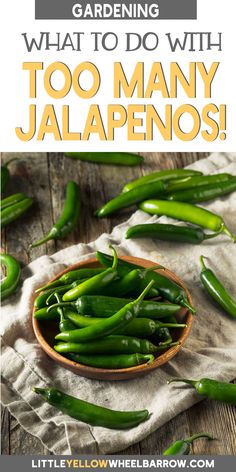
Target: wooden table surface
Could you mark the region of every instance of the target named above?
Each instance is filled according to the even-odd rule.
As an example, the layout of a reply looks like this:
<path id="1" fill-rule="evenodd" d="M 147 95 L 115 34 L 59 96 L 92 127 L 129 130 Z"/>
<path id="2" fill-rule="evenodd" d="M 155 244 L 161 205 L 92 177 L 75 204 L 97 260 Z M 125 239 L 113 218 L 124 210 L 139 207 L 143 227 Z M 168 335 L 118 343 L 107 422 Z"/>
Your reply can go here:
<path id="1" fill-rule="evenodd" d="M 10 165 L 12 177 L 7 189 L 7 194 L 19 192 L 24 192 L 33 197 L 36 203 L 32 209 L 26 215 L 3 231 L 2 240 L 2 249 L 16 257 L 23 266 L 32 260 L 46 253 L 49 254 L 78 242 L 87 242 L 95 239 L 104 232 L 110 232 L 115 225 L 122 222 L 129 216 L 130 212 L 126 211 L 121 215 L 111 219 L 96 219 L 92 212 L 109 199 L 116 195 L 127 181 L 154 170 L 181 167 L 204 157 L 207 153 L 144 153 L 145 165 L 141 167 L 131 168 L 95 165 L 64 158 L 62 154 L 38 153 L 13 154 L 20 159 Z M 220 440 L 209 442 L 201 440 L 197 441 L 193 448 L 193 454 L 220 454 L 236 455 L 235 429 L 236 417 L 236 409 L 231 407 L 204 400 L 181 414 L 139 443 L 132 446 L 121 453 L 130 454 L 160 454 L 174 440 L 187 437 L 196 432 L 209 432 Z M 65 185 L 70 178 L 77 181 L 81 189 L 83 209 L 78 229 L 64 241 L 51 242 L 29 252 L 29 244 L 43 236 L 50 228 L 62 211 L 63 206 Z M 38 439 L 27 433 L 9 413 L 6 409 L 2 409 L 2 454 L 41 455 L 50 453 L 41 443 Z M 1 155 L 3 163 L 14 155 L 10 153 L 5 153 Z"/>

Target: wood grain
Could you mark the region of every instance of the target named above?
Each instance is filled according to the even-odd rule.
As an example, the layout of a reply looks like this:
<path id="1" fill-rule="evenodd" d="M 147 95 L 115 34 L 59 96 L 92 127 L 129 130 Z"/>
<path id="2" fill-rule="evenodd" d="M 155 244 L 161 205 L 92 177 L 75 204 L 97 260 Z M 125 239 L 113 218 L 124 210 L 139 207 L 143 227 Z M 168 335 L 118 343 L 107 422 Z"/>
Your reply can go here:
<path id="1" fill-rule="evenodd" d="M 7 189 L 7 194 L 23 191 L 35 198 L 35 205 L 26 216 L 5 229 L 2 236 L 2 247 L 20 260 L 22 266 L 45 253 L 52 254 L 58 250 L 80 241 L 87 242 L 96 239 L 102 232 L 110 232 L 115 225 L 125 220 L 132 212 L 124 211 L 121 215 L 108 219 L 96 219 L 93 215 L 93 211 L 118 193 L 126 182 L 154 170 L 181 167 L 207 156 L 207 153 L 143 153 L 145 160 L 144 166 L 133 168 L 124 168 L 93 164 L 66 159 L 62 154 L 30 153 L 14 153 L 18 160 L 10 165 L 12 177 Z M 236 454 L 235 428 L 236 420 L 236 408 L 207 401 L 203 401 L 174 418 L 142 441 L 121 452 L 125 454 L 161 454 L 174 440 L 188 436 L 196 432 L 204 431 L 211 434 L 219 440 L 211 441 L 198 440 L 193 447 L 194 454 Z M 62 210 L 64 198 L 65 184 L 71 178 L 77 181 L 81 188 L 83 207 L 80 226 L 66 241 L 51 242 L 29 252 L 29 244 L 42 236 L 49 230 Z M 2 454 L 42 455 L 51 453 L 41 443 L 38 439 L 25 432 L 22 428 L 6 409 L 2 409 L 2 433 L 1 438 Z M 14 156 L 10 153 L 5 153 L 1 155 L 3 162 Z"/>

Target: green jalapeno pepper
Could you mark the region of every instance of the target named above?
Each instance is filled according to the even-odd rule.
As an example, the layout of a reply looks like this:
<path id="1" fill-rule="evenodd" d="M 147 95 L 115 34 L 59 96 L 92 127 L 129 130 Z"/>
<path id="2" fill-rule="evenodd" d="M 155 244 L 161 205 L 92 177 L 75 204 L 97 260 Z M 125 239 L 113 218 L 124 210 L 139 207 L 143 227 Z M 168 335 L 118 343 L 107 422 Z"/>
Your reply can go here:
<path id="1" fill-rule="evenodd" d="M 60 317 L 59 328 L 60 332 L 72 331 L 72 330 L 76 329 L 76 326 L 69 320 L 64 316 L 63 310 L 62 308 L 58 308 L 58 312 Z"/>
<path id="2" fill-rule="evenodd" d="M 133 269 L 135 270 L 129 272 L 123 277 L 113 282 L 105 287 L 105 288 L 100 292 L 105 294 L 106 295 L 111 295 L 115 293 L 118 297 L 121 297 L 128 294 L 128 293 L 132 292 L 132 288 L 136 285 L 139 279 L 139 274 L 137 269 Z"/>
<path id="3" fill-rule="evenodd" d="M 216 232 L 224 232 L 236 243 L 236 235 L 235 237 L 226 226 L 223 220 L 220 216 L 200 207 L 188 203 L 182 202 L 169 201 L 157 200 L 147 200 L 140 204 L 140 208 L 144 211 L 151 214 L 155 214 L 160 216 L 163 215 L 167 216 L 184 221 L 186 221 Z"/>
<path id="4" fill-rule="evenodd" d="M 141 338 L 145 338 L 155 333 L 161 329 L 165 328 L 181 328 L 186 327 L 186 324 L 170 323 L 157 323 L 156 321 L 146 318 L 135 318 L 130 321 L 125 327 L 120 327 L 113 333 L 137 337 Z M 72 312 L 68 310 L 66 317 L 71 321 L 79 328 L 84 328 L 88 326 L 92 326 L 99 322 L 103 321 L 103 318 L 91 318 Z"/>
<path id="5" fill-rule="evenodd" d="M 46 320 L 48 321 L 52 320 L 56 320 L 60 317 L 59 316 L 57 308 L 54 309 L 49 312 L 48 311 L 48 307 L 44 307 L 34 311 L 33 315 L 37 320 L 42 321 Z"/>
<path id="6" fill-rule="evenodd" d="M 163 455 L 188 455 L 190 452 L 190 447 L 196 439 L 203 438 L 210 439 L 208 440 L 213 440 L 214 438 L 208 434 L 206 433 L 200 433 L 192 436 L 183 440 L 179 440 L 174 443 L 168 448 L 163 452 Z"/>
<path id="7" fill-rule="evenodd" d="M 117 254 L 115 250 L 111 247 L 113 254 L 113 262 L 111 267 L 87 280 L 79 285 L 79 286 L 70 290 L 63 295 L 63 301 L 71 301 L 76 300 L 79 296 L 87 294 L 96 294 L 100 293 L 105 287 L 116 279 L 118 274 L 116 269 L 117 267 Z"/>
<path id="8" fill-rule="evenodd" d="M 207 291 L 211 296 L 228 314 L 234 318 L 236 318 L 236 302 L 231 296 L 220 281 L 215 275 L 212 270 L 207 268 L 204 262 L 204 256 L 201 256 L 200 259 L 202 270 L 200 277 L 201 281 L 203 285 Z"/>
<path id="9" fill-rule="evenodd" d="M 117 270 L 119 277 L 124 277 L 126 274 L 132 270 L 137 269 L 142 269 L 144 268 L 135 264 L 132 264 L 127 261 L 123 259 L 118 258 L 117 266 Z M 101 264 L 106 267 L 110 267 L 112 265 L 113 257 L 100 251 L 96 251 L 96 257 L 97 259 L 100 263 Z"/>
<path id="10" fill-rule="evenodd" d="M 84 281 L 88 279 L 81 280 L 77 282 L 76 281 L 71 284 L 67 286 L 61 286 L 56 289 L 56 290 L 58 293 L 63 295 L 65 293 L 69 290 L 71 290 L 74 288 L 78 287 L 79 284 L 84 282 Z M 52 306 L 50 305 L 55 304 L 55 287 L 50 295 L 49 293 L 49 295 L 46 300 L 46 305 L 48 306 Z"/>
<path id="11" fill-rule="evenodd" d="M 17 158 L 13 158 L 8 161 L 8 162 L 1 166 L 1 191 L 2 193 L 5 192 L 6 187 L 9 180 L 10 174 L 8 167 L 8 165 L 12 162 L 17 160 Z"/>
<path id="12" fill-rule="evenodd" d="M 168 184 L 167 193 L 170 193 L 178 191 L 184 191 L 190 189 L 196 188 L 197 187 L 208 186 L 210 185 L 228 181 L 232 178 L 232 175 L 231 175 L 227 173 L 221 173 L 219 174 L 207 175 L 187 177 L 187 178 L 180 180 L 173 181 L 169 181 Z"/>
<path id="13" fill-rule="evenodd" d="M 6 277 L 1 281 L 0 292 L 0 298 L 1 300 L 5 300 L 7 298 L 15 292 L 19 284 L 20 280 L 21 271 L 19 262 L 14 258 L 8 254 L 6 254 L 0 253 L 0 260 L 1 266 L 5 266 L 6 268 Z"/>
<path id="14" fill-rule="evenodd" d="M 228 194 L 236 191 L 236 177 L 232 178 L 225 182 L 220 182 L 206 186 L 204 186 L 173 192 L 166 196 L 167 200 L 185 202 L 198 203 L 211 200 Z"/>
<path id="15" fill-rule="evenodd" d="M 128 192 L 122 193 L 113 199 L 106 203 L 103 207 L 96 211 L 96 216 L 101 217 L 105 217 L 121 209 L 129 207 L 139 203 L 146 199 L 151 197 L 155 197 L 161 194 L 165 193 L 166 188 L 166 184 L 162 181 L 158 181 L 153 183 L 152 185 L 148 184 L 141 186 L 143 187 L 134 188 Z"/>
<path id="16" fill-rule="evenodd" d="M 187 308 L 192 312 L 195 313 L 196 310 L 189 304 L 186 293 L 180 286 L 163 275 L 154 271 L 146 271 L 145 276 L 143 278 L 143 282 L 146 286 L 150 281 L 150 280 L 154 280 L 154 287 L 159 291 L 160 295 L 167 299 L 169 302 L 178 304 Z M 118 273 L 122 274 L 135 268 L 143 269 L 143 267 L 130 263 L 122 259 L 118 259 Z M 97 251 L 96 256 L 100 263 L 102 262 L 103 265 L 111 265 L 113 259 L 108 255 Z"/>
<path id="17" fill-rule="evenodd" d="M 1 210 L 1 226 L 4 227 L 17 219 L 21 216 L 31 207 L 33 203 L 33 199 L 27 197 L 16 203 Z"/>
<path id="18" fill-rule="evenodd" d="M 166 345 L 155 345 L 147 339 L 142 339 L 128 336 L 120 335 L 111 335 L 93 341 L 80 343 L 64 342 L 63 344 L 62 342 L 54 346 L 54 349 L 59 353 L 64 354 L 68 353 L 91 354 L 134 354 L 138 352 L 142 354 L 154 354 L 156 353 L 178 345 L 179 343 L 177 342 Z"/>
<path id="19" fill-rule="evenodd" d="M 236 384 L 227 383 L 214 380 L 212 379 L 204 378 L 199 380 L 179 379 L 172 379 L 167 383 L 178 382 L 183 382 L 188 384 L 192 386 L 199 394 L 204 396 L 210 399 L 229 404 L 236 405 Z"/>
<path id="20" fill-rule="evenodd" d="M 84 161 L 92 162 L 102 164 L 115 165 L 134 166 L 142 164 L 144 160 L 142 156 L 130 153 L 114 152 L 69 152 L 64 154 L 66 155 L 64 156 Z"/>
<path id="21" fill-rule="evenodd" d="M 160 240 L 167 241 L 181 242 L 193 244 L 199 244 L 206 240 L 214 238 L 221 233 L 206 234 L 199 228 L 192 227 L 186 226 L 180 226 L 169 224 L 162 224 L 154 223 L 152 224 L 142 224 L 133 226 L 128 229 L 125 235 L 126 239 L 144 237 L 155 238 Z"/>
<path id="22" fill-rule="evenodd" d="M 145 269 L 134 269 L 137 270 L 137 280 L 136 287 L 134 284 L 130 293 L 130 297 L 135 298 L 141 293 L 150 281 L 150 279 L 147 283 L 147 275 L 150 271 L 152 274 L 155 269 L 160 267 L 160 265 L 158 265 Z M 155 287 L 151 287 L 145 298 L 154 298 L 159 296 L 160 295 L 156 285 Z M 130 273 L 128 271 L 127 275 Z"/>
<path id="23" fill-rule="evenodd" d="M 54 388 L 40 388 L 34 387 L 33 390 L 36 393 L 41 395 L 48 403 L 61 411 L 71 417 L 88 424 L 113 429 L 126 429 L 134 427 L 147 420 L 150 416 L 148 410 L 136 411 L 117 411 L 105 408 L 76 398 L 68 395 Z"/>
<path id="24" fill-rule="evenodd" d="M 85 316 L 106 318 L 113 315 L 128 303 L 132 301 L 131 299 L 127 299 L 98 295 L 85 295 L 80 297 L 76 300 L 71 302 L 64 302 L 62 306 L 69 307 L 76 310 L 80 314 Z M 180 305 L 165 303 L 149 300 L 144 300 L 140 306 L 140 311 L 137 316 L 145 318 L 157 319 L 167 317 L 171 315 L 176 315 L 180 310 Z"/>
<path id="25" fill-rule="evenodd" d="M 63 308 L 59 307 L 58 306 L 57 310 L 60 317 L 59 328 L 60 332 L 70 331 L 77 328 L 76 327 L 75 324 L 69 319 L 66 317 L 65 317 Z M 57 292 L 55 294 L 56 301 L 60 304 L 61 298 Z"/>
<path id="26" fill-rule="evenodd" d="M 41 291 L 62 285 L 67 285 L 79 280 L 84 279 L 82 280 L 88 279 L 104 271 L 106 269 L 104 268 L 80 268 L 82 269 L 78 269 L 71 271 L 67 272 L 57 279 L 41 287 L 36 290 L 36 293 Z"/>
<path id="27" fill-rule="evenodd" d="M 112 283 L 107 286 L 102 290 L 101 294 L 107 295 L 111 295 L 115 293 L 119 298 L 128 294 L 134 298 L 138 296 L 142 291 L 145 285 L 143 285 L 143 280 L 145 277 L 145 271 L 139 269 L 135 269 L 126 273 L 126 275 L 118 280 L 116 280 Z M 152 298 L 156 297 L 160 294 L 156 288 L 151 287 L 151 288 L 145 297 Z M 151 270 L 150 268 L 146 270 Z"/>
<path id="28" fill-rule="evenodd" d="M 152 280 L 149 285 L 145 288 L 141 295 L 135 300 L 129 303 L 124 307 L 120 309 L 117 313 L 112 316 L 90 326 L 84 328 L 57 334 L 55 339 L 64 341 L 73 342 L 86 342 L 92 340 L 111 334 L 115 331 L 129 323 L 132 319 L 136 317 L 139 311 L 141 302 L 148 291 L 153 284 Z"/>
<path id="29" fill-rule="evenodd" d="M 90 355 L 72 354 L 68 354 L 69 359 L 82 364 L 97 368 L 116 369 L 120 369 L 127 368 L 143 364 L 149 364 L 153 362 L 155 358 L 152 354 L 141 354 L 137 353 L 135 354 L 123 354 L 110 356 L 108 355 Z"/>
<path id="30" fill-rule="evenodd" d="M 80 198 L 80 191 L 78 185 L 73 181 L 68 181 L 66 188 L 66 197 L 65 202 L 64 209 L 60 217 L 46 236 L 40 240 L 35 243 L 31 244 L 30 248 L 34 248 L 51 240 L 63 239 L 74 230 L 78 222 L 80 214 L 80 205 L 81 207 Z"/>
<path id="31" fill-rule="evenodd" d="M 162 321 L 155 321 L 156 326 L 155 335 L 155 340 L 161 341 L 161 344 L 163 344 L 163 339 L 165 343 L 173 342 L 172 341 L 172 337 L 169 330 L 172 329 L 181 329 L 186 327 L 187 325 L 184 323 L 176 323 L 175 319 L 171 321 L 170 320 Z"/>
<path id="32" fill-rule="evenodd" d="M 169 329 L 168 327 L 159 327 L 156 331 L 155 333 L 150 339 L 153 343 L 161 345 L 169 345 L 172 341 L 173 340 Z"/>
<path id="33" fill-rule="evenodd" d="M 176 323 L 176 319 L 175 316 L 169 315 L 170 316 L 166 316 L 162 318 L 161 317 L 161 321 L 164 323 Z"/>
<path id="34" fill-rule="evenodd" d="M 0 206 L 1 210 L 2 210 L 11 206 L 27 198 L 27 197 L 25 194 L 21 193 L 16 193 L 18 194 L 14 194 L 1 200 Z"/>
<path id="35" fill-rule="evenodd" d="M 55 303 L 55 299 L 54 296 L 57 290 L 57 293 L 62 293 L 62 294 L 66 293 L 69 289 L 77 285 L 73 283 L 66 286 L 62 286 L 52 288 L 47 290 L 42 293 L 39 294 L 34 301 L 34 306 L 37 310 L 44 307 L 50 303 Z M 52 298 L 51 296 L 50 301 L 49 303 L 49 298 L 52 294 Z"/>
<path id="36" fill-rule="evenodd" d="M 146 175 L 138 179 L 132 181 L 126 184 L 123 189 L 123 192 L 127 192 L 137 187 L 139 187 L 145 184 L 150 184 L 161 180 L 162 181 L 170 180 L 175 179 L 183 179 L 184 177 L 188 177 L 193 176 L 202 175 L 202 172 L 192 170 L 188 169 L 170 169 L 172 170 L 167 170 L 155 172 Z"/>

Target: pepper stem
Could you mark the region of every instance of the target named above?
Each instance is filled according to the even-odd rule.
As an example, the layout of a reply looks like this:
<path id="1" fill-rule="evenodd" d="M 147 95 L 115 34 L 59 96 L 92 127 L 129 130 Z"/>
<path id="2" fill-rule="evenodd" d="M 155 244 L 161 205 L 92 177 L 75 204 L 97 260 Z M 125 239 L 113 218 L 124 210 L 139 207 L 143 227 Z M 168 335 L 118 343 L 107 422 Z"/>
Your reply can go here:
<path id="1" fill-rule="evenodd" d="M 159 265 L 155 265 L 149 268 L 143 269 L 145 270 L 141 269 L 143 272 L 143 274 L 145 274 L 149 272 L 153 271 L 157 269 L 163 269 L 163 266 L 162 266 L 158 264 Z"/>
<path id="2" fill-rule="evenodd" d="M 236 242 L 236 236 L 227 228 L 225 224 L 224 224 L 222 228 L 222 231 L 226 233 L 232 240 L 235 244 Z"/>
<path id="3" fill-rule="evenodd" d="M 160 324 L 158 323 L 157 325 L 157 329 L 166 328 L 184 328 L 188 325 L 186 324 L 170 323 L 164 323 Z"/>
<path id="4" fill-rule="evenodd" d="M 47 313 L 48 313 L 53 309 L 60 307 L 69 306 L 73 306 L 71 302 L 59 302 L 61 303 L 57 303 L 52 305 L 47 308 Z"/>
<path id="5" fill-rule="evenodd" d="M 159 351 L 160 349 L 160 351 L 168 348 L 176 346 L 180 344 L 179 342 L 171 342 L 173 343 L 165 344 L 164 343 L 159 345 L 160 346 L 154 346 L 156 347 L 155 351 Z"/>
<path id="6" fill-rule="evenodd" d="M 32 244 L 30 244 L 29 248 L 31 249 L 39 246 L 49 241 L 50 240 L 54 239 L 50 233 L 48 235 L 43 238 Z"/>
<path id="7" fill-rule="evenodd" d="M 200 434 L 196 434 L 184 440 L 186 442 L 190 444 L 192 444 L 194 440 L 198 439 L 199 438 L 206 438 L 210 440 L 211 440 L 215 439 L 210 435 L 206 433 L 198 433 Z"/>
<path id="8" fill-rule="evenodd" d="M 50 305 L 50 301 L 54 296 L 55 294 L 56 296 L 55 292 L 52 292 L 48 297 L 46 300 L 46 305 Z M 60 303 L 60 302 L 57 298 L 57 302 Z"/>
<path id="9" fill-rule="evenodd" d="M 36 293 L 47 290 L 49 288 L 50 288 L 60 285 L 60 280 L 58 279 L 50 283 L 40 287 L 39 288 L 35 290 L 35 294 Z M 62 283 L 61 285 L 63 285 Z"/>
<path id="10" fill-rule="evenodd" d="M 178 377 L 177 379 L 175 378 L 172 379 L 167 382 L 169 384 L 175 382 L 183 382 L 188 384 L 195 388 L 195 386 L 197 382 L 196 380 L 182 379 L 184 378 L 179 379 Z"/>
<path id="11" fill-rule="evenodd" d="M 61 324 L 64 320 L 65 322 L 65 317 L 63 311 L 63 309 L 60 305 L 58 308 L 58 313 L 60 317 L 60 322 Z M 53 295 L 55 295 L 56 299 L 58 303 L 61 303 L 61 299 L 58 293 L 57 292 L 53 292 L 48 298 L 46 301 L 46 305 L 52 296 Z"/>
<path id="12" fill-rule="evenodd" d="M 204 262 L 204 259 L 206 259 L 206 256 L 201 255 L 200 257 L 200 261 L 202 270 L 207 270 L 207 268 Z"/>
<path id="13" fill-rule="evenodd" d="M 139 296 L 133 303 L 138 303 L 142 302 L 145 296 L 149 291 L 152 286 L 153 286 L 154 282 L 152 279 L 142 292 Z"/>
<path id="14" fill-rule="evenodd" d="M 117 268 L 118 260 L 118 256 L 116 251 L 112 245 L 109 245 L 109 248 L 112 250 L 113 254 L 113 263 L 111 268 L 114 270 Z"/>
<path id="15" fill-rule="evenodd" d="M 38 394 L 44 395 L 43 394 L 45 393 L 45 389 L 43 388 L 33 387 L 32 390 L 34 392 Z"/>
<path id="16" fill-rule="evenodd" d="M 220 231 L 210 234 L 205 234 L 204 232 L 204 240 L 206 240 L 211 239 L 216 237 L 220 234 L 222 233 L 222 228 Z"/>
<path id="17" fill-rule="evenodd" d="M 161 341 L 159 344 L 159 346 L 167 346 L 167 347 L 171 344 L 173 339 L 172 338 L 171 336 L 169 337 L 164 341 Z"/>
<path id="18" fill-rule="evenodd" d="M 196 309 L 191 305 L 190 304 L 186 299 L 182 299 L 184 300 L 181 300 L 181 305 L 189 309 L 189 311 L 190 311 L 194 314 L 196 314 Z"/>

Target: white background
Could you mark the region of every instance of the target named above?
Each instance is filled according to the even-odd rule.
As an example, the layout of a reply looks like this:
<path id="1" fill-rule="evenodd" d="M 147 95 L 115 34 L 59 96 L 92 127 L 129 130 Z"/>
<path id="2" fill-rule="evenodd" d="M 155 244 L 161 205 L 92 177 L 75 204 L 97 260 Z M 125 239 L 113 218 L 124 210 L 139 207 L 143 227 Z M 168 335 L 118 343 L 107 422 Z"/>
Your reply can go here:
<path id="1" fill-rule="evenodd" d="M 234 0 L 198 0 L 198 20 L 175 21 L 171 20 L 125 21 L 107 21 L 55 20 L 43 21 L 34 19 L 34 0 L 12 0 L 6 1 L 1 0 L 0 15 L 1 26 L 0 31 L 1 82 L 0 93 L 0 151 L 54 151 L 77 150 L 94 151 L 98 150 L 147 151 L 234 151 L 236 143 L 236 89 L 235 72 L 236 68 L 235 37 L 235 17 L 236 9 Z M 170 99 L 164 99 L 157 93 L 150 99 L 113 99 L 113 65 L 114 61 L 122 63 L 128 76 L 133 70 L 136 62 L 144 61 L 147 79 L 153 62 L 162 62 L 164 70 L 168 72 L 170 62 L 178 62 L 187 73 L 189 60 L 204 62 L 207 68 L 214 61 L 221 61 L 220 67 L 213 83 L 212 99 L 202 99 L 202 87 L 198 87 L 198 99 L 191 100 L 183 94 L 172 101 L 174 108 L 184 103 L 191 103 L 200 110 L 206 103 L 227 104 L 227 138 L 224 142 L 219 139 L 211 143 L 204 141 L 200 134 L 196 139 L 190 142 L 183 142 L 174 136 L 170 143 L 157 136 L 154 141 L 127 141 L 127 127 L 117 131 L 115 142 L 100 141 L 95 134 L 89 141 L 71 142 L 55 142 L 52 136 L 48 135 L 42 143 L 34 139 L 28 142 L 22 142 L 16 136 L 14 127 L 21 126 L 28 129 L 28 108 L 30 103 L 37 103 L 39 122 L 45 103 L 55 104 L 59 123 L 61 114 L 60 112 L 62 104 L 70 104 L 70 115 L 71 131 L 83 132 L 83 125 L 90 103 L 100 104 L 106 126 L 106 104 L 118 102 L 125 105 L 129 103 L 142 104 L 152 103 L 162 115 L 164 105 L 171 103 Z M 101 86 L 98 95 L 90 100 L 81 100 L 72 91 L 64 100 L 54 100 L 45 93 L 43 86 L 43 73 L 39 72 L 38 91 L 38 98 L 34 100 L 28 98 L 28 73 L 22 70 L 22 62 L 41 61 L 46 66 L 55 61 L 65 62 L 72 70 L 79 63 L 85 61 L 93 62 L 101 72 Z M 81 31 L 87 33 L 82 52 L 68 50 L 59 52 L 54 50 L 28 53 L 21 34 L 27 32 L 29 36 L 37 36 L 40 31 L 68 33 Z M 169 32 L 181 36 L 184 31 L 223 33 L 223 51 L 214 50 L 201 52 L 171 52 L 165 35 Z M 154 31 L 160 36 L 160 43 L 157 51 L 149 52 L 141 49 L 135 52 L 125 52 L 123 39 L 126 32 L 136 32 L 144 34 L 148 31 Z M 112 52 L 94 52 L 89 36 L 90 31 L 113 31 L 120 35 L 120 47 Z"/>

